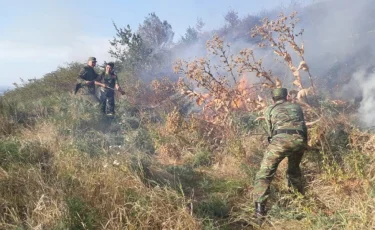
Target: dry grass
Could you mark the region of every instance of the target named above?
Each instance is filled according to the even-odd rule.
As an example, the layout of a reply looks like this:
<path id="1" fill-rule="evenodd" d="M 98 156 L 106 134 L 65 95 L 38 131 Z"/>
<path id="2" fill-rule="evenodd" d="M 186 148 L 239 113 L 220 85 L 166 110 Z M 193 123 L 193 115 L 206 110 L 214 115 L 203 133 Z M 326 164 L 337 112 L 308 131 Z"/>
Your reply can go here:
<path id="1" fill-rule="evenodd" d="M 0 136 L 7 136 L 15 132 L 16 128 L 16 125 L 12 122 L 8 120 L 5 116 L 0 115 Z"/>
<path id="2" fill-rule="evenodd" d="M 7 176 L 1 180 L 1 207 L 2 211 L 0 226 L 6 229 L 24 226 L 28 228 L 41 229 L 71 228 L 76 229 L 147 229 L 151 228 L 166 229 L 198 229 L 201 223 L 194 219 L 187 208 L 189 201 L 168 187 L 151 187 L 139 173 L 130 168 L 131 160 L 127 152 L 122 152 L 118 155 L 93 158 L 86 153 L 77 151 L 70 143 L 59 135 L 53 123 L 43 123 L 30 130 L 24 130 L 19 139 L 20 149 L 32 143 L 34 152 L 24 152 L 30 158 L 39 157 L 36 162 L 10 165 L 6 172 Z M 41 157 L 48 158 L 46 162 L 40 162 Z M 45 153 L 36 152 L 45 149 Z"/>

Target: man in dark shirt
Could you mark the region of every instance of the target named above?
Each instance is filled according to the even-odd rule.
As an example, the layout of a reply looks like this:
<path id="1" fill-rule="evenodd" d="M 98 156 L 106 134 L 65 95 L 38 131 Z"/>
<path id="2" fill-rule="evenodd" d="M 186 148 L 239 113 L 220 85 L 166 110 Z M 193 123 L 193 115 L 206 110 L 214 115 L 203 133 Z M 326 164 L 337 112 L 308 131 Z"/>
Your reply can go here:
<path id="1" fill-rule="evenodd" d="M 113 116 L 115 111 L 115 92 L 113 91 L 117 90 L 121 93 L 124 94 L 124 93 L 120 87 L 119 84 L 117 75 L 113 72 L 114 67 L 114 63 L 112 62 L 108 62 L 105 67 L 105 71 L 100 74 L 97 81 L 97 85 L 100 85 L 101 87 L 99 90 L 99 96 L 101 104 L 101 109 L 103 113 L 109 116 Z"/>

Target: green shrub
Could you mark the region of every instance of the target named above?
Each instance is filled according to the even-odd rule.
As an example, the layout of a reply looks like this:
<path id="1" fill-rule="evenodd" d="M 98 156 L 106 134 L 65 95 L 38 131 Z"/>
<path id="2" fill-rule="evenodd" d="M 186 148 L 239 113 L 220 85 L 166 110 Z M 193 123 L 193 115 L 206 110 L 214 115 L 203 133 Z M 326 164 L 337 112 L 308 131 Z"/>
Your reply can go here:
<path id="1" fill-rule="evenodd" d="M 217 218 L 223 218 L 228 216 L 229 214 L 230 209 L 227 203 L 222 197 L 213 196 L 211 197 L 210 197 L 206 200 L 201 201 L 196 205 L 198 205 L 196 209 L 196 214 L 201 217 L 208 217 L 212 218 L 216 217 Z"/>
<path id="2" fill-rule="evenodd" d="M 4 168 L 8 168 L 12 163 L 19 162 L 23 161 L 24 156 L 20 153 L 20 143 L 16 141 L 9 140 L 5 140 L 0 142 L 0 166 Z"/>
<path id="3" fill-rule="evenodd" d="M 209 151 L 203 150 L 198 152 L 197 152 L 191 160 L 190 158 L 190 163 L 193 168 L 196 168 L 202 166 L 209 166 L 212 162 L 211 157 L 211 153 Z"/>
<path id="4" fill-rule="evenodd" d="M 100 221 L 96 211 L 95 208 L 91 207 L 80 198 L 75 196 L 73 197 L 69 197 L 66 201 L 66 202 L 68 209 L 69 214 L 67 220 L 67 224 L 69 227 L 69 229 L 79 230 L 94 229 L 98 229 L 100 225 L 99 226 Z"/>
<path id="5" fill-rule="evenodd" d="M 143 128 L 139 128 L 133 131 L 125 131 L 124 138 L 124 140 L 125 144 L 132 148 L 134 150 L 138 150 L 147 154 L 153 154 L 155 153 L 155 149 L 153 141 L 150 134 L 147 129 Z"/>

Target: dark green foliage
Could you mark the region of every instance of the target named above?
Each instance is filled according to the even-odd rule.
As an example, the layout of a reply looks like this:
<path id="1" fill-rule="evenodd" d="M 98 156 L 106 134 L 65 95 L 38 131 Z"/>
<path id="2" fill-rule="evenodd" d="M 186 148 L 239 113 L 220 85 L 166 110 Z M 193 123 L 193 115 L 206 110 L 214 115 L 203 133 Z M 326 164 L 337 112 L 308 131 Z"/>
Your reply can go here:
<path id="1" fill-rule="evenodd" d="M 204 178 L 204 180 L 201 180 L 199 186 L 208 194 L 219 193 L 226 194 L 232 196 L 237 195 L 242 191 L 245 186 L 245 185 L 244 181 L 232 180 L 224 179 L 226 180 L 220 179 Z"/>
<path id="2" fill-rule="evenodd" d="M 242 171 L 246 174 L 249 181 L 253 181 L 255 177 L 258 170 L 258 167 L 254 167 L 251 165 L 247 163 L 242 163 L 240 167 L 241 167 Z M 262 156 L 260 156 L 257 160 L 256 164 L 257 166 L 260 165 L 260 161 L 262 160 Z"/>
<path id="3" fill-rule="evenodd" d="M 195 171 L 194 170 L 190 165 L 183 165 L 179 166 L 178 165 L 174 166 L 167 166 L 165 170 L 173 175 L 174 175 L 177 181 L 180 181 L 183 186 L 184 191 L 191 191 L 194 187 L 198 185 L 200 178 L 201 180 L 201 175 Z"/>
<path id="4" fill-rule="evenodd" d="M 166 21 L 161 21 L 155 13 L 151 13 L 139 27 L 137 32 L 133 33 L 129 25 L 125 28 L 120 28 L 114 23 L 113 23 L 116 30 L 116 36 L 110 43 L 112 47 L 109 53 L 121 62 L 122 70 L 140 76 L 144 74 L 148 75 L 157 73 L 163 70 L 166 65 L 170 65 L 170 61 L 166 62 L 169 57 L 169 49 L 172 42 L 174 33 L 170 24 Z"/>
<path id="5" fill-rule="evenodd" d="M 118 28 L 114 22 L 113 24 L 116 30 L 116 34 L 117 38 L 114 38 L 110 43 L 112 48 L 109 52 L 110 54 L 121 62 L 121 66 L 127 71 L 136 72 L 142 70 L 145 66 L 149 64 L 148 61 L 148 57 L 151 53 L 151 50 L 145 46 L 142 39 L 139 34 L 132 33 L 132 31 L 129 25 L 125 28 Z"/>
<path id="6" fill-rule="evenodd" d="M 198 33 L 197 29 L 194 28 L 189 26 L 186 31 L 184 36 L 181 37 L 181 41 L 186 44 L 192 44 L 196 42 L 197 40 L 198 42 Z"/>
<path id="7" fill-rule="evenodd" d="M 68 218 L 67 219 L 67 224 L 69 227 L 69 229 L 79 230 L 94 229 L 98 229 L 100 220 L 99 220 L 97 212 L 94 208 L 89 206 L 85 201 L 78 197 L 73 196 L 67 199 L 66 203 L 68 208 L 69 214 Z"/>
<path id="8" fill-rule="evenodd" d="M 256 25 L 260 23 L 260 21 L 261 17 L 257 16 L 251 15 L 250 14 L 242 18 L 239 17 L 237 12 L 234 10 L 229 10 L 225 16 L 224 17 L 224 18 L 227 23 L 222 27 L 217 30 L 218 35 L 226 38 L 226 40 L 233 41 L 240 40 L 245 41 L 250 43 L 254 43 L 255 42 L 257 38 L 252 38 L 250 35 L 250 30 Z"/>
<path id="9" fill-rule="evenodd" d="M 206 200 L 202 201 L 197 204 L 196 213 L 198 216 L 202 217 L 219 218 L 223 218 L 229 215 L 230 208 L 229 207 L 226 201 L 221 197 L 213 196 L 211 197 L 210 197 Z"/>
<path id="10" fill-rule="evenodd" d="M 155 13 L 150 13 L 145 19 L 143 23 L 139 26 L 138 33 L 141 37 L 147 46 L 148 47 L 152 48 L 154 52 L 156 50 L 154 49 L 163 48 L 167 48 L 172 44 L 174 33 L 171 26 L 166 20 L 162 21 L 159 18 Z"/>
<path id="11" fill-rule="evenodd" d="M 123 142 L 127 149 L 130 150 L 135 151 L 139 151 L 148 154 L 153 154 L 155 153 L 155 149 L 153 141 L 150 134 L 148 130 L 141 126 L 139 126 L 139 124 L 136 119 L 130 119 L 125 121 L 125 124 L 122 124 L 123 136 Z M 130 124 L 126 122 L 128 122 L 129 120 Z M 131 127 L 132 124 L 134 128 Z"/>
<path id="12" fill-rule="evenodd" d="M 17 126 L 16 122 L 12 119 L 12 114 L 14 114 L 16 110 L 16 102 L 9 103 L 2 97 L 0 97 L 0 136 L 8 136 L 16 132 Z"/>
<path id="13" fill-rule="evenodd" d="M 344 128 L 344 124 L 340 125 L 341 124 L 337 124 L 337 126 L 329 132 L 327 136 L 328 142 L 329 142 L 331 146 L 331 150 L 334 152 L 336 151 L 343 150 L 347 149 L 347 145 L 349 144 L 349 134 Z"/>
<path id="14" fill-rule="evenodd" d="M 18 162 L 23 160 L 23 157 L 19 151 L 20 145 L 18 142 L 14 141 L 4 141 L 4 140 L 0 142 L 0 157 L 1 161 L 0 162 L 0 166 L 5 168 L 9 166 L 11 163 Z"/>
<path id="15" fill-rule="evenodd" d="M 30 142 L 26 144 L 21 145 L 17 140 L 3 140 L 0 144 L 0 167 L 6 169 L 15 165 L 22 164 L 27 164 L 36 165 L 40 166 L 42 170 L 45 170 L 50 160 L 51 156 L 50 152 L 46 148 L 35 142 Z"/>
<path id="16" fill-rule="evenodd" d="M 241 133 L 257 132 L 258 133 L 266 133 L 262 125 L 263 125 L 260 121 L 256 121 L 256 118 L 260 116 L 258 114 L 253 112 L 251 112 L 241 113 L 243 112 L 236 114 L 233 115 L 233 123 L 238 131 Z"/>
<path id="17" fill-rule="evenodd" d="M 301 210 L 294 209 L 296 208 L 290 207 L 288 209 L 288 204 L 280 205 L 281 204 L 276 204 L 272 206 L 273 207 L 269 210 L 268 215 L 276 216 L 275 217 L 284 219 L 289 220 L 293 220 L 295 219 L 300 220 L 306 217 L 305 215 L 306 214 L 299 211 Z"/>
<path id="18" fill-rule="evenodd" d="M 50 72 L 40 79 L 31 79 L 27 82 L 23 81 L 21 85 L 16 84 L 16 88 L 6 93 L 0 97 L 0 112 L 14 127 L 17 123 L 27 127 L 33 126 L 38 119 L 48 117 L 55 113 L 61 102 L 61 95 L 72 91 L 74 87 L 77 75 L 82 65 L 82 64 L 72 62 L 65 67 L 60 67 L 55 71 Z M 6 126 L 5 129 L 6 132 L 10 127 Z"/>
<path id="19" fill-rule="evenodd" d="M 138 149 L 148 154 L 154 154 L 155 152 L 155 150 L 153 142 L 151 137 L 149 133 L 146 129 L 142 128 L 139 128 L 137 132 L 134 140 L 135 146 Z"/>
<path id="20" fill-rule="evenodd" d="M 229 26 L 233 27 L 237 26 L 240 21 L 238 14 L 238 12 L 233 10 L 229 10 L 225 16 L 224 17 L 224 18 L 229 25 Z"/>
<path id="21" fill-rule="evenodd" d="M 212 161 L 211 160 L 211 153 L 209 151 L 203 150 L 198 152 L 197 152 L 191 160 L 190 163 L 193 168 L 194 168 L 202 166 L 208 166 L 210 165 Z"/>

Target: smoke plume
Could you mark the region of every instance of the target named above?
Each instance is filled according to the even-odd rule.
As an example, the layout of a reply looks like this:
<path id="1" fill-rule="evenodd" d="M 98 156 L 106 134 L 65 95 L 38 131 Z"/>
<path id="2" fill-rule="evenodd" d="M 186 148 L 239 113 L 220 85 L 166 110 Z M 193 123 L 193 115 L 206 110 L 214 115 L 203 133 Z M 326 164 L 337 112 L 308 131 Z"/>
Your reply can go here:
<path id="1" fill-rule="evenodd" d="M 321 92 L 329 95 L 333 98 L 354 101 L 355 97 L 362 97 L 359 114 L 366 126 L 375 126 L 375 119 L 372 115 L 375 110 L 375 99 L 372 95 L 375 91 L 374 55 L 375 21 L 373 14 L 375 10 L 375 4 L 370 0 L 361 0 L 357 1 L 347 0 L 327 0 L 317 2 L 304 6 L 296 4 L 287 7 L 264 12 L 260 15 L 250 16 L 237 20 L 235 25 L 229 23 L 214 31 L 206 32 L 200 35 L 200 40 L 193 45 L 179 49 L 175 52 L 175 56 L 186 60 L 206 56 L 205 43 L 214 33 L 218 34 L 231 44 L 232 55 L 244 48 L 254 48 L 257 40 L 250 38 L 249 29 L 263 17 L 275 18 L 277 12 L 282 11 L 286 15 L 296 9 L 300 22 L 297 29 L 304 29 L 304 34 L 300 42 L 304 41 L 306 59 L 315 82 Z M 256 56 L 264 59 L 264 64 L 282 79 L 286 80 L 292 78 L 290 70 L 275 60 L 275 56 L 268 50 L 262 50 L 256 49 Z M 246 21 L 248 28 L 240 23 Z M 301 76 L 306 80 L 307 76 Z"/>

